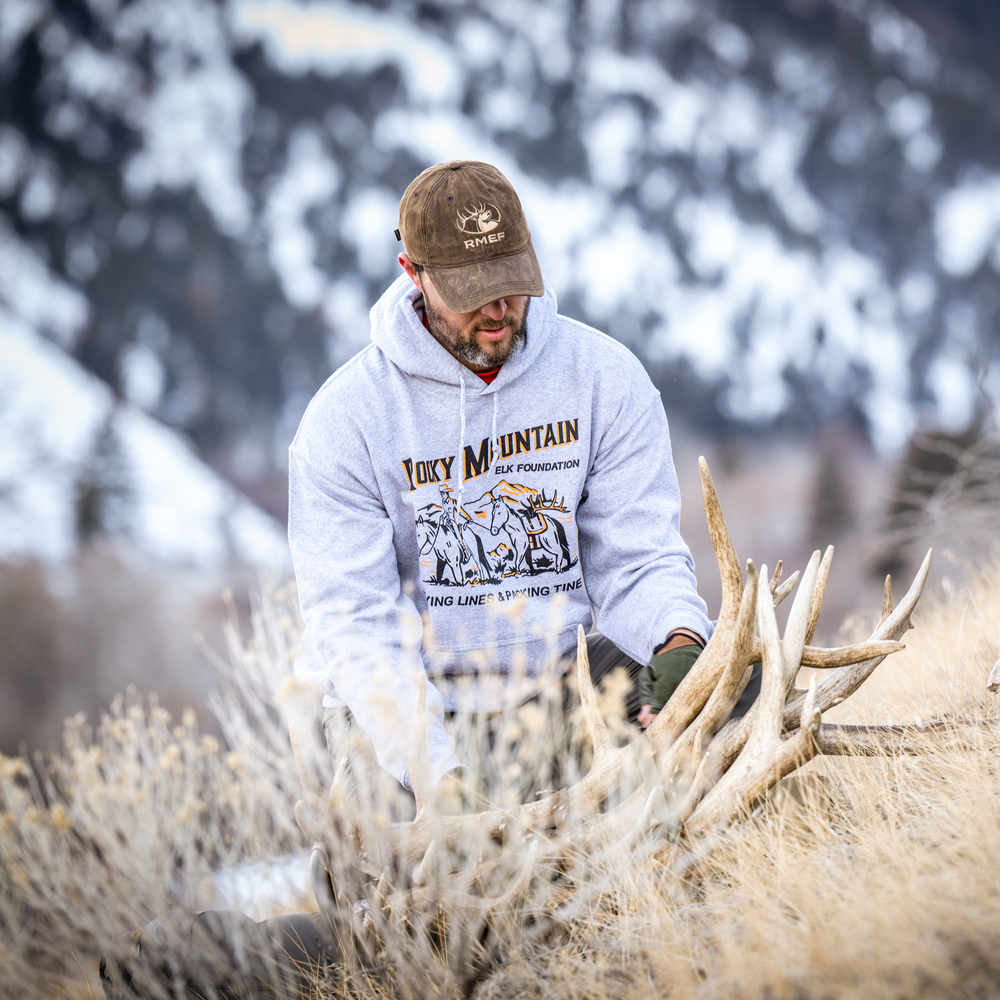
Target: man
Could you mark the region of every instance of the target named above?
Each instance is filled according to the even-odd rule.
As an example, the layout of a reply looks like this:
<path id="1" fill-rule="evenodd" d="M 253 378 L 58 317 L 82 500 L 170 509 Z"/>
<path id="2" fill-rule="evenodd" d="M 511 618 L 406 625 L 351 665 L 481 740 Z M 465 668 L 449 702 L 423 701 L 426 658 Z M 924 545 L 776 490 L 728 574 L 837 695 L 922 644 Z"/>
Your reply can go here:
<path id="1" fill-rule="evenodd" d="M 483 162 L 455 161 L 428 168 L 409 185 L 400 202 L 401 274 L 372 309 L 372 344 L 334 374 L 311 401 L 291 448 L 289 534 L 307 635 L 295 670 L 323 686 L 325 706 L 344 705 L 371 741 L 380 764 L 407 787 L 415 708 L 426 677 L 426 743 L 431 783 L 462 764 L 443 722 L 446 711 L 494 712 L 538 695 L 554 669 L 564 670 L 574 654 L 578 624 L 601 631 L 592 641 L 593 674 L 622 664 L 634 680 L 630 715 L 646 724 L 665 697 L 638 704 L 638 674 L 656 651 L 658 693 L 667 696 L 713 630 L 697 591 L 691 556 L 678 531 L 680 501 L 663 406 L 647 375 L 629 350 L 595 329 L 558 315 L 554 292 L 544 284 L 518 197 L 502 173 Z"/>

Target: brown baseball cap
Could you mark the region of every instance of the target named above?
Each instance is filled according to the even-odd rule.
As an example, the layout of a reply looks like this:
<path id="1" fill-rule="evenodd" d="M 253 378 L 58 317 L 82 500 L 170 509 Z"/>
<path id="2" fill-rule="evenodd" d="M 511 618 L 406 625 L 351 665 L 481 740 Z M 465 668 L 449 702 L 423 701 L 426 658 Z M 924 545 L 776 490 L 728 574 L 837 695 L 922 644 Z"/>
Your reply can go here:
<path id="1" fill-rule="evenodd" d="M 518 295 L 539 296 L 544 294 L 543 280 L 520 201 L 507 178 L 492 165 L 476 161 L 456 160 L 434 165 L 417 176 L 406 189 L 400 201 L 398 234 L 410 259 L 425 268 L 445 305 L 454 312 L 470 312 L 498 299 Z"/>

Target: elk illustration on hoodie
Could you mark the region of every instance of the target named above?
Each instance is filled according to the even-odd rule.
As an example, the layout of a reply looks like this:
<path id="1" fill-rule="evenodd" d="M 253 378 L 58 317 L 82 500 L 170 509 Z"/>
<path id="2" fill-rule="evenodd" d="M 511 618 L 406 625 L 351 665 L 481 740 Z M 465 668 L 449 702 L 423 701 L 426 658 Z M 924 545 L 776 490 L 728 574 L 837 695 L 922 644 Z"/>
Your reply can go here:
<path id="1" fill-rule="evenodd" d="M 426 742 L 431 782 L 461 763 L 444 725 L 445 711 L 496 711 L 533 697 L 553 674 L 565 670 L 575 649 L 577 626 L 596 627 L 632 658 L 644 662 L 672 629 L 684 627 L 708 637 L 713 629 L 696 587 L 692 557 L 679 532 L 680 501 L 664 410 L 658 393 L 634 355 L 609 336 L 558 314 L 555 295 L 546 283 L 545 296 L 529 300 L 526 340 L 488 385 L 444 349 L 423 326 L 420 290 L 403 273 L 371 309 L 372 343 L 328 379 L 307 408 L 289 452 L 289 537 L 306 631 L 295 666 L 298 677 L 320 684 L 326 705 L 345 704 L 371 740 L 381 765 L 405 785 L 420 685 L 426 684 Z"/>

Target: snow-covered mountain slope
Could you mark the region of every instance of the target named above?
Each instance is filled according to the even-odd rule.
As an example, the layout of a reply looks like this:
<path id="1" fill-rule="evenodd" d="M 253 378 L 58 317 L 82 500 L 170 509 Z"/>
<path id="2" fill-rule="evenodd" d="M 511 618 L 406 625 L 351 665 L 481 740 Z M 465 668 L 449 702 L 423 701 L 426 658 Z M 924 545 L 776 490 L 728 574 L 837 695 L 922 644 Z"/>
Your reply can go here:
<path id="1" fill-rule="evenodd" d="M 39 259 L 7 240 L 0 239 L 0 257 L 19 282 L 22 316 L 0 303 L 0 560 L 36 557 L 49 562 L 72 558 L 83 536 L 101 535 L 159 564 L 217 570 L 233 562 L 284 569 L 290 563 L 283 527 L 243 497 L 200 460 L 182 437 L 129 403 L 116 400 L 107 385 L 76 362 L 32 324 L 32 319 L 67 339 L 87 314 L 81 297 L 52 277 Z"/>
<path id="2" fill-rule="evenodd" d="M 397 67 L 405 95 L 375 116 L 369 136 L 376 155 L 424 164 L 461 157 L 492 161 L 510 177 L 524 202 L 543 269 L 560 294 L 655 365 L 685 365 L 702 383 L 722 385 L 718 404 L 732 419 L 767 423 L 794 405 L 793 384 L 809 385 L 835 400 L 853 399 L 868 421 L 874 443 L 889 452 L 899 448 L 922 417 L 953 430 L 966 426 L 977 402 L 972 344 L 946 334 L 938 357 L 915 377 L 914 362 L 940 318 L 933 308 L 944 291 L 934 271 L 967 276 L 981 265 L 996 235 L 994 177 L 961 183 L 939 195 L 927 184 L 925 209 L 935 216 L 934 242 L 898 269 L 876 253 L 860 251 L 833 206 L 811 191 L 802 173 L 828 118 L 847 128 L 857 117 L 838 90 L 838 68 L 819 53 L 749 36 L 735 24 L 684 3 L 593 4 L 576 24 L 569 4 L 553 2 L 538 7 L 515 3 L 457 11 L 425 25 L 343 0 L 231 0 L 227 13 L 239 43 L 259 42 L 272 65 L 292 77 L 311 72 L 328 79 L 369 72 L 379 64 Z M 934 45 L 916 24 L 885 6 L 857 16 L 886 74 L 873 104 L 884 118 L 869 123 L 869 131 L 885 133 L 901 155 L 901 180 L 918 190 L 941 158 L 940 124 L 921 85 L 933 85 Z M 336 182 L 316 196 L 316 206 L 339 194 L 343 202 L 338 237 L 356 250 L 357 269 L 367 278 L 391 275 L 398 247 L 392 238 L 398 193 L 376 184 L 347 186 L 318 131 L 292 136 L 285 179 L 303 175 L 303 159 L 336 169 Z M 285 251 L 271 256 L 288 301 L 300 300 L 304 272 L 313 277 L 307 304 L 323 306 L 344 347 L 363 341 L 367 320 L 364 297 L 339 295 L 345 280 L 317 267 L 317 247 L 303 203 L 282 229 Z M 524 142 L 552 132 L 554 108 L 544 101 L 558 82 L 573 87 L 583 163 L 579 172 L 553 179 L 542 158 L 524 155 Z M 679 35 L 698 40 L 717 57 L 716 68 L 679 75 L 658 54 Z M 776 88 L 741 73 L 754 57 L 769 62 Z M 830 138 L 831 156 L 852 160 L 847 137 Z M 748 219 L 748 201 L 765 208 Z"/>
<path id="3" fill-rule="evenodd" d="M 418 169 L 461 156 L 493 161 L 512 178 L 525 203 L 540 261 L 565 310 L 626 342 L 670 386 L 710 399 L 708 424 L 817 426 L 831 417 L 864 421 L 882 453 L 896 453 L 916 426 L 959 431 L 1000 387 L 996 279 L 1000 264 L 1000 78 L 992 59 L 978 65 L 953 37 L 917 24 L 901 0 L 587 0 L 368 0 L 144 0 L 126 5 L 82 0 L 74 22 L 48 0 L 22 0 L 19 18 L 0 23 L 0 78 L 32 97 L 0 122 L 0 209 L 28 245 L 44 244 L 49 266 L 82 291 L 96 321 L 57 341 L 139 408 L 190 435 L 210 461 L 238 481 L 280 483 L 284 453 L 307 400 L 329 372 L 368 342 L 368 308 L 396 271 L 398 196 Z"/>

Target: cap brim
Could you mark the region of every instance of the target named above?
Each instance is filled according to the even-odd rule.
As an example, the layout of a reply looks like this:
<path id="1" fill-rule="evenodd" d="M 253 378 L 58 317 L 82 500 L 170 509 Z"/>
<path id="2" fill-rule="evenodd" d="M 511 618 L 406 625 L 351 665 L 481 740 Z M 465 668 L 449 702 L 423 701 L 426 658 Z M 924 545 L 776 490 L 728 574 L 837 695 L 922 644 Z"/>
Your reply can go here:
<path id="1" fill-rule="evenodd" d="M 474 311 L 491 302 L 511 296 L 544 296 L 544 285 L 539 265 L 530 241 L 525 249 L 517 253 L 485 260 L 459 267 L 439 268 L 424 266 L 443 302 L 451 311 L 461 313 Z"/>

